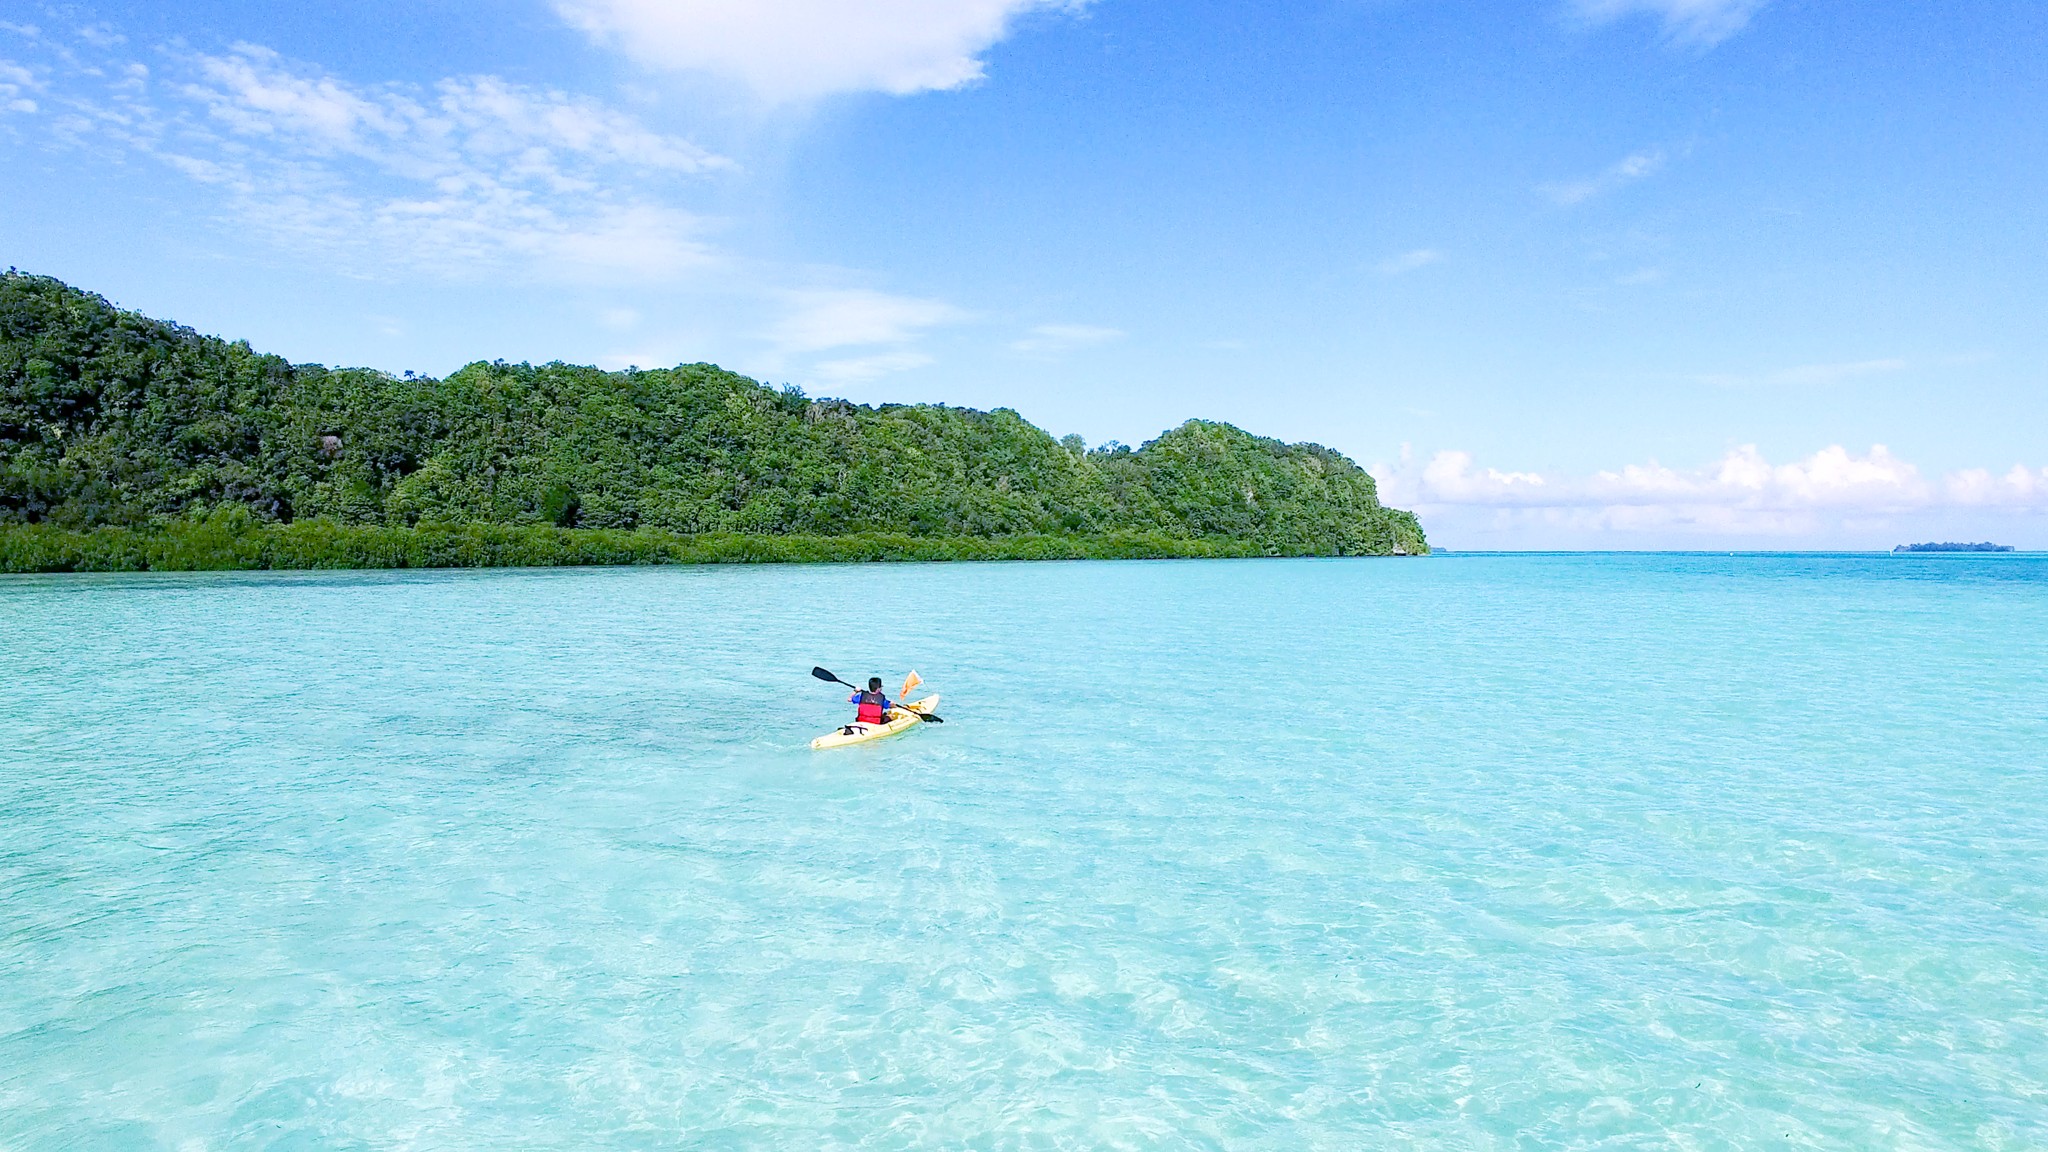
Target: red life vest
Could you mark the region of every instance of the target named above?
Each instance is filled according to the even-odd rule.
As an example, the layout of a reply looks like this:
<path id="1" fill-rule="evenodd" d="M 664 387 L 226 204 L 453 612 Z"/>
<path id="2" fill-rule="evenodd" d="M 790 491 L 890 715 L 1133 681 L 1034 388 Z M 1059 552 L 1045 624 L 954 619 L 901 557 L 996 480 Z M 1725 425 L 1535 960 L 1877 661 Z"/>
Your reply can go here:
<path id="1" fill-rule="evenodd" d="M 857 716 L 858 723 L 878 725 L 885 723 L 885 710 L 883 702 L 886 698 L 882 693 L 861 692 Z"/>

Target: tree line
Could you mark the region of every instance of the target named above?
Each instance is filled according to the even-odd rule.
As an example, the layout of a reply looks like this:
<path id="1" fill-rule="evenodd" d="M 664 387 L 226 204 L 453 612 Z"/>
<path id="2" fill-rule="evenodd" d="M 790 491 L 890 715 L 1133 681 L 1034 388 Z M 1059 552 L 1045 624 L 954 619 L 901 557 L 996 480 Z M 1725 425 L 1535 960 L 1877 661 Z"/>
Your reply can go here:
<path id="1" fill-rule="evenodd" d="M 1230 425 L 1193 419 L 1136 449 L 1058 440 L 1007 408 L 988 412 L 942 405 L 860 405 L 774 388 L 709 364 L 609 372 L 581 365 L 476 362 L 442 378 L 298 363 L 126 310 L 54 279 L 11 271 L 0 277 L 0 525 L 159 531 L 224 515 L 257 528 L 305 523 L 435 532 L 475 526 L 537 527 L 645 534 L 938 539 L 1088 537 L 1219 542 L 1220 554 L 1351 555 L 1428 550 L 1414 515 L 1381 506 L 1372 477 L 1339 452 L 1258 437 Z"/>

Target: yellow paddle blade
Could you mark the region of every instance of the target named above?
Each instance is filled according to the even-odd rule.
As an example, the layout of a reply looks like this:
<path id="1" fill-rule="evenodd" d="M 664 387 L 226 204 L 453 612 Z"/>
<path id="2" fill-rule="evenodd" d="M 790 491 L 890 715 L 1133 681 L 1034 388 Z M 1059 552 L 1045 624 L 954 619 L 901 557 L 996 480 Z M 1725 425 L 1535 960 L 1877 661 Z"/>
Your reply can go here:
<path id="1" fill-rule="evenodd" d="M 915 688 L 923 683 L 922 678 L 913 670 L 908 675 L 899 693 L 899 697 L 906 696 Z"/>

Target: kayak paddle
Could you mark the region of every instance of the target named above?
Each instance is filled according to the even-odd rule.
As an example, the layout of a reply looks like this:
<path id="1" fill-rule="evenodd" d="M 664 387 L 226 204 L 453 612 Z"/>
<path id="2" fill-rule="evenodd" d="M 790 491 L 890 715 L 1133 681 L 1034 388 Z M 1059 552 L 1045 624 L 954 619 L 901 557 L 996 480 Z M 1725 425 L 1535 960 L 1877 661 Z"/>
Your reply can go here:
<path id="1" fill-rule="evenodd" d="M 857 692 L 865 690 L 840 679 L 823 667 L 813 666 L 812 675 L 822 681 L 837 683 L 853 689 Z M 918 712 L 905 706 L 901 710 L 916 717 L 922 722 L 935 723 L 944 723 L 941 717 Z"/>

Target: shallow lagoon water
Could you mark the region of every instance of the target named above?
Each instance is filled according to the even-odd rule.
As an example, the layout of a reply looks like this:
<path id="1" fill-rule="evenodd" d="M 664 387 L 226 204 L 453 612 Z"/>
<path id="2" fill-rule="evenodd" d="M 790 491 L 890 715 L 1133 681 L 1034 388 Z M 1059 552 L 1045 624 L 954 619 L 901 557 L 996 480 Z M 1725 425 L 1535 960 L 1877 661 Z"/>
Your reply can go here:
<path id="1" fill-rule="evenodd" d="M 0 578 L 0 1149 L 123 1148 L 2029 1148 L 2048 1144 L 2048 560 L 2020 556 L 1452 556 L 1410 561 L 1262 561 Z M 919 669 L 949 722 L 872 746 L 813 754 L 805 744 L 849 709 L 806 671 L 819 662 L 852 679 Z"/>

